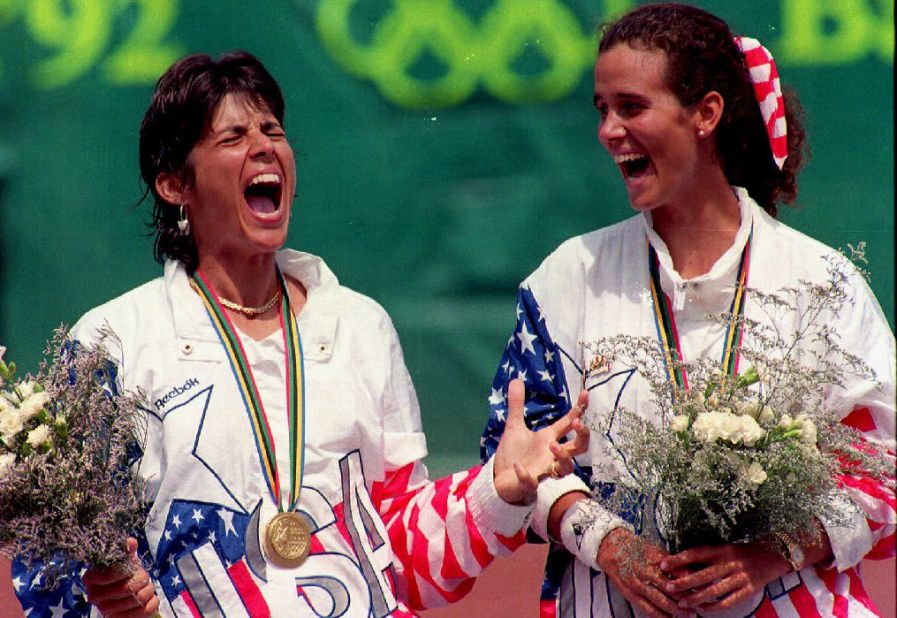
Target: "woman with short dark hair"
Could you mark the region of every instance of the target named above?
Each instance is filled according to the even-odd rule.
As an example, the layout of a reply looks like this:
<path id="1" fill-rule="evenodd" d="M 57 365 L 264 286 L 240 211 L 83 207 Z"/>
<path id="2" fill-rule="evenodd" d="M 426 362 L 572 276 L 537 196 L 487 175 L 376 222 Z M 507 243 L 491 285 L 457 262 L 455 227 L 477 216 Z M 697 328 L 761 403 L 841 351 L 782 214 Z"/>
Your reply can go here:
<path id="1" fill-rule="evenodd" d="M 286 242 L 296 182 L 295 160 L 283 126 L 284 106 L 279 87 L 259 61 L 245 52 L 214 59 L 198 54 L 179 61 L 160 79 L 140 131 L 140 172 L 154 198 L 155 254 L 165 264 L 164 275 L 88 312 L 73 328 L 74 338 L 92 342 L 101 328 L 110 327 L 121 344 L 115 349 L 122 388 L 147 394 L 147 435 L 138 469 L 150 506 L 144 531 L 135 531 L 149 562 L 144 568 L 134 556 L 134 571 L 88 569 L 82 580 L 89 601 L 106 616 L 147 616 L 157 611 L 167 616 L 410 616 L 418 608 L 449 603 L 465 595 L 484 566 L 520 545 L 539 478 L 570 473 L 572 455 L 585 449 L 588 435 L 573 412 L 551 432 L 531 433 L 522 422 L 523 387 L 516 383 L 507 413 L 511 429 L 490 463 L 431 482 L 422 461 L 427 452 L 416 397 L 391 320 L 376 302 L 342 286 L 320 257 L 281 248 Z M 91 608 L 79 593 L 80 582 L 42 597 L 36 573 L 13 567 L 24 609 L 86 616 Z M 557 439 L 572 429 L 580 437 L 561 446 Z"/>

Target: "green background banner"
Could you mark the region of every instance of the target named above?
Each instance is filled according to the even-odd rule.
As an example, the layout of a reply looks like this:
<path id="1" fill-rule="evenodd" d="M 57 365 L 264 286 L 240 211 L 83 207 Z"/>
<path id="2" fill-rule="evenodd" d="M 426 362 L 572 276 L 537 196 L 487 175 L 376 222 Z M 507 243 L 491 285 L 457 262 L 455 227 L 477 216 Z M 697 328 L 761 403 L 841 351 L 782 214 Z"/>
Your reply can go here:
<path id="1" fill-rule="evenodd" d="M 563 239 L 630 216 L 619 173 L 597 143 L 591 72 L 597 23 L 636 3 L 629 0 L 285 0 L 252 3 L 239 0 L 0 0 L 0 340 L 24 367 L 34 369 L 44 341 L 56 324 L 74 322 L 85 310 L 160 273 L 146 229 L 149 205 L 134 206 L 142 194 L 137 165 L 137 130 L 154 82 L 170 62 L 186 52 L 247 49 L 259 56 L 282 85 L 287 102 L 287 129 L 296 150 L 300 176 L 289 245 L 324 256 L 344 284 L 380 300 L 394 319 L 418 390 L 436 472 L 475 461 L 492 374 L 514 323 L 515 286 Z M 695 3 L 726 18 L 737 32 L 759 38 L 776 56 L 783 81 L 801 93 L 814 157 L 801 178 L 800 209 L 781 213 L 782 220 L 835 247 L 865 240 L 876 294 L 894 326 L 893 0 L 708 0 Z"/>

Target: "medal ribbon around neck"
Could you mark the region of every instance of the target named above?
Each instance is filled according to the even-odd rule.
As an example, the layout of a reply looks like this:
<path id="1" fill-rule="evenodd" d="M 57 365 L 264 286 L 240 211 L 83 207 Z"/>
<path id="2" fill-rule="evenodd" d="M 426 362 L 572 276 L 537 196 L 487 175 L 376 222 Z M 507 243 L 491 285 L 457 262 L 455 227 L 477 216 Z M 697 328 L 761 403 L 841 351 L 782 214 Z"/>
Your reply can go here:
<path id="1" fill-rule="evenodd" d="M 231 321 L 222 308 L 210 286 L 198 269 L 192 276 L 192 280 L 203 301 L 211 322 L 224 348 L 251 424 L 262 468 L 270 494 L 280 511 L 284 512 L 273 438 L 254 377 L 239 337 Z M 295 510 L 298 503 L 304 464 L 304 371 L 302 347 L 296 318 L 291 309 L 284 277 L 278 268 L 281 301 L 280 310 L 281 330 L 284 336 L 286 375 L 286 390 L 289 430 L 290 480 L 289 511 Z"/>
<path id="2" fill-rule="evenodd" d="M 650 289 L 653 302 L 655 323 L 658 337 L 662 350 L 668 380 L 687 391 L 689 387 L 687 376 L 683 365 L 683 359 L 673 311 L 669 298 L 663 291 L 660 283 L 659 266 L 659 259 L 653 246 L 648 242 L 648 255 L 650 278 Z M 742 324 L 739 318 L 743 317 L 750 260 L 751 233 L 741 254 L 736 281 L 736 289 L 730 306 L 721 359 L 722 368 L 730 376 L 737 375 L 742 337 Z"/>

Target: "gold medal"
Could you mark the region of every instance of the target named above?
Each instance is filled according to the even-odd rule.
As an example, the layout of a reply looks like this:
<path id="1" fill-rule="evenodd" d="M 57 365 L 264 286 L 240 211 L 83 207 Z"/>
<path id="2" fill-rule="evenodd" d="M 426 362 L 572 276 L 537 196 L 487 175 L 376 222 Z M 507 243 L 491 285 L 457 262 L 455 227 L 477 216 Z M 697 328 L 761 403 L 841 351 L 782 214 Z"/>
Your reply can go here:
<path id="1" fill-rule="evenodd" d="M 285 509 L 279 478 L 273 438 L 250 363 L 245 357 L 239 335 L 212 288 L 198 269 L 192 274 L 191 284 L 201 297 L 212 324 L 224 347 L 247 412 L 258 449 L 260 464 L 272 501 L 281 511 L 267 523 L 262 541 L 263 554 L 272 564 L 284 568 L 294 568 L 302 564 L 311 551 L 311 523 L 296 512 L 302 484 L 304 454 L 304 384 L 302 345 L 295 314 L 291 308 L 286 281 L 278 268 L 277 273 L 280 282 L 281 320 L 285 344 L 285 357 L 287 368 L 286 400 L 289 423 L 289 451 L 290 469 L 289 500 Z"/>
<path id="2" fill-rule="evenodd" d="M 308 526 L 302 517 L 295 512 L 281 512 L 269 521 L 265 529 L 264 542 L 264 551 L 270 562 L 282 568 L 295 568 L 302 564 L 309 554 L 311 546 L 311 536 Z"/>

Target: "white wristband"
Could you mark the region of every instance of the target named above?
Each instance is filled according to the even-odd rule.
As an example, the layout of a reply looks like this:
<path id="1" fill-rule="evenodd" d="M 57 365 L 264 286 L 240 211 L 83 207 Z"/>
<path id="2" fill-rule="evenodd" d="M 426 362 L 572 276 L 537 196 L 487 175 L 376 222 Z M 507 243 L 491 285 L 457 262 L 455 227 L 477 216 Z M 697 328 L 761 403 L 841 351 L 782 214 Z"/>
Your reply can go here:
<path id="1" fill-rule="evenodd" d="M 584 499 L 578 501 L 569 508 L 563 517 L 561 523 L 561 540 L 565 548 L 579 560 L 594 570 L 601 570 L 597 561 L 597 554 L 601 543 L 607 534 L 613 529 L 622 527 L 631 531 L 632 527 L 624 520 L 608 510 L 592 499 Z"/>
<path id="2" fill-rule="evenodd" d="M 548 522 L 551 511 L 557 500 L 567 493 L 579 492 L 587 496 L 591 494 L 589 488 L 575 473 L 557 479 L 547 478 L 539 483 L 537 491 L 537 500 L 530 525 L 533 532 L 546 541 L 552 541 L 548 531 Z"/>

